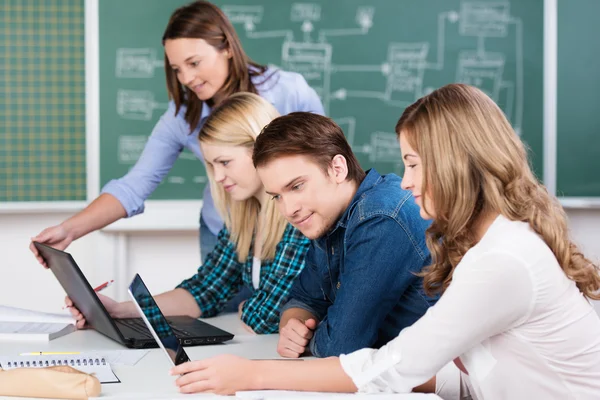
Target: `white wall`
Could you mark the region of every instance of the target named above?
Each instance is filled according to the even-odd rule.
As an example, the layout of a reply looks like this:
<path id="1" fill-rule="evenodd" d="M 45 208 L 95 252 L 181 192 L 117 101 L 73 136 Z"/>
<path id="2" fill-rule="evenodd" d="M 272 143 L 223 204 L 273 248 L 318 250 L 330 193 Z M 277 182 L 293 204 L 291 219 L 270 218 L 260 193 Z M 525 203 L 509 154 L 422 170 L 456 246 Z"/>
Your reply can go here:
<path id="1" fill-rule="evenodd" d="M 30 238 L 45 228 L 58 223 L 70 215 L 63 213 L 42 214 L 36 213 L 16 213 L 6 214 L 0 213 L 0 247 L 2 255 L 0 259 L 0 305 L 8 305 L 51 312 L 59 312 L 63 302 L 64 292 L 52 273 L 39 265 L 28 248 Z M 127 293 L 122 289 L 116 294 L 116 286 L 120 288 L 126 287 L 135 273 L 140 273 L 153 293 L 158 293 L 172 288 L 183 279 L 192 275 L 198 267 L 200 257 L 197 231 L 180 232 L 138 233 L 128 237 L 127 243 L 129 275 L 118 285 L 108 288 L 104 293 L 113 297 L 126 298 Z M 114 263 L 112 258 L 115 251 L 114 234 L 96 232 L 74 242 L 68 249 L 90 282 L 93 286 L 115 277 L 113 270 Z"/>
<path id="2" fill-rule="evenodd" d="M 22 213 L 0 214 L 0 246 L 2 255 L 0 261 L 0 304 L 41 310 L 51 312 L 60 311 L 64 295 L 62 289 L 50 271 L 45 270 L 35 261 L 28 248 L 29 238 L 48 226 L 55 224 L 69 216 L 65 213 L 45 214 L 32 214 Z M 199 263 L 199 252 L 198 235 L 197 231 L 177 232 L 147 233 L 140 232 L 130 235 L 127 241 L 129 275 L 120 287 L 124 287 L 135 272 L 140 273 L 154 294 L 173 288 L 178 282 L 194 273 Z M 111 255 L 113 251 L 114 241 L 109 239 L 113 236 L 103 233 L 94 233 L 75 242 L 68 249 L 93 285 L 113 278 Z M 570 225 L 575 239 L 588 256 L 596 261 L 600 261 L 600 210 L 569 210 Z M 115 293 L 115 287 L 107 289 L 106 294 L 125 298 L 126 292 Z M 600 303 L 596 303 L 596 308 L 600 313 Z M 197 212 L 189 218 L 196 219 Z"/>

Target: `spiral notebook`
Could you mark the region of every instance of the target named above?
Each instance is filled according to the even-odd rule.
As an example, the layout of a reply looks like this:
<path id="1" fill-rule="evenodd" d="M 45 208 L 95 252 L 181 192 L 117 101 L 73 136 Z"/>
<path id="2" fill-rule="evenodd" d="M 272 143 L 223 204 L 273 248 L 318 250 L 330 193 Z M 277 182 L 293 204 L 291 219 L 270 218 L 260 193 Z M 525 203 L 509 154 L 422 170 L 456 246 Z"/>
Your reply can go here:
<path id="1" fill-rule="evenodd" d="M 110 365 L 104 357 L 86 357 L 82 355 L 42 355 L 38 356 L 13 356 L 15 357 L 0 356 L 0 366 L 5 370 L 20 368 L 39 368 L 64 365 L 72 367 L 78 370 L 89 374 L 93 374 L 99 379 L 100 383 L 120 383 L 120 381 L 114 373 Z"/>

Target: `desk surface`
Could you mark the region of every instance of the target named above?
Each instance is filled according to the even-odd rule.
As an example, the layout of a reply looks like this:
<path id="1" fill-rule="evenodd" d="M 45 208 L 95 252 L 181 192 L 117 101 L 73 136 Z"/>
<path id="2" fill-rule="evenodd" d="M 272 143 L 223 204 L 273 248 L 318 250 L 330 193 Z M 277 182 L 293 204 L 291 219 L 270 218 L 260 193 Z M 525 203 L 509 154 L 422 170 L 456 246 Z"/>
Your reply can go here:
<path id="1" fill-rule="evenodd" d="M 126 366 L 118 365 L 111 367 L 120 380 L 121 384 L 102 384 L 102 396 L 130 393 L 160 395 L 179 394 L 173 381 L 177 378 L 169 375 L 170 364 L 167 358 L 160 349 L 149 349 L 149 353 L 134 366 Z M 234 334 L 234 338 L 224 344 L 186 347 L 186 351 L 192 360 L 206 358 L 220 354 L 228 353 L 250 358 L 280 358 L 276 351 L 278 335 L 254 335 L 243 328 L 236 314 L 232 313 L 213 318 L 202 320 Z M 84 330 L 75 332 L 47 342 L 0 342 L 0 355 L 7 356 L 14 356 L 24 352 L 41 351 L 83 351 L 122 350 L 127 349 L 118 343 L 93 330 Z M 9 397 L 0 397 L 0 399 L 9 399 Z"/>
<path id="2" fill-rule="evenodd" d="M 163 398 L 167 399 L 169 395 L 180 396 L 174 383 L 176 377 L 169 376 L 170 363 L 160 349 L 150 349 L 148 354 L 144 357 L 134 366 L 114 365 L 113 370 L 122 383 L 115 384 L 103 384 L 101 397 L 121 395 L 135 394 L 137 398 Z M 234 334 L 234 338 L 224 344 L 186 347 L 186 351 L 192 360 L 196 360 L 226 353 L 253 359 L 267 359 L 282 358 L 275 352 L 279 335 L 255 335 L 244 329 L 236 314 L 232 313 L 202 320 Z M 93 330 L 83 330 L 74 332 L 65 336 L 46 342 L 0 342 L 0 355 L 7 356 L 14 356 L 24 352 L 41 351 L 84 351 L 125 350 L 125 347 Z M 0 399 L 23 399 L 25 398 L 1 397 Z M 400 400 L 407 395 L 397 395 Z"/>

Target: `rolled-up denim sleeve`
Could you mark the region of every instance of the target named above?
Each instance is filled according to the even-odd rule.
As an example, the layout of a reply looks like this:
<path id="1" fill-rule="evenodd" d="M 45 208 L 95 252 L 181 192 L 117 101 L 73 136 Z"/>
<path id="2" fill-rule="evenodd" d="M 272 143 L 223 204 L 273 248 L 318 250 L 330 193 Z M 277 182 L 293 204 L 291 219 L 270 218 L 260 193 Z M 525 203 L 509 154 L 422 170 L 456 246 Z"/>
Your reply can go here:
<path id="1" fill-rule="evenodd" d="M 318 316 L 318 311 L 310 306 L 309 304 L 303 302 L 296 299 L 290 299 L 281 309 L 281 314 L 282 314 L 289 309 L 296 308 L 302 309 L 307 311 L 314 315 L 314 316 L 320 320 Z"/>
<path id="2" fill-rule="evenodd" d="M 374 345 L 377 340 L 379 330 L 386 317 L 390 313 L 409 286 L 419 279 L 414 273 L 421 270 L 424 262 L 423 254 L 416 248 L 405 231 L 393 218 L 381 214 L 357 222 L 346 238 L 347 243 L 344 264 L 344 270 L 340 273 L 338 287 L 334 303 L 328 308 L 327 315 L 318 326 L 309 347 L 314 355 L 318 357 L 336 356 Z"/>

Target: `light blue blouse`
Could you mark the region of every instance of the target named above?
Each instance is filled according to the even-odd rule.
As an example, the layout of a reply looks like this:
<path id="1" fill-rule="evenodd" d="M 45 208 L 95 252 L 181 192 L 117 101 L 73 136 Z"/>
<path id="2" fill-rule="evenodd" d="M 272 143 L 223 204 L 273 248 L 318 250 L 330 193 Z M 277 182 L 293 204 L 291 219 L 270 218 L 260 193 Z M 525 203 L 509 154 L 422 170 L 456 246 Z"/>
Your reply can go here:
<path id="1" fill-rule="evenodd" d="M 144 202 L 151 194 L 171 169 L 183 148 L 187 148 L 204 163 L 198 140 L 199 130 L 212 110 L 203 103 L 200 122 L 195 130 L 190 135 L 190 126 L 185 120 L 186 107 L 182 106 L 175 116 L 175 104 L 171 101 L 167 109 L 155 126 L 139 159 L 130 171 L 121 178 L 112 180 L 105 185 L 101 192 L 110 194 L 117 198 L 126 210 L 128 218 L 144 211 Z M 270 69 L 263 75 L 252 78 L 259 95 L 271 102 L 282 115 L 297 111 L 306 111 L 324 115 L 324 110 L 321 101 L 314 89 L 309 86 L 303 76 L 297 73 Z M 215 236 L 224 225 L 216 209 L 211 195 L 209 185 L 206 185 L 203 198 L 202 217 Z"/>

